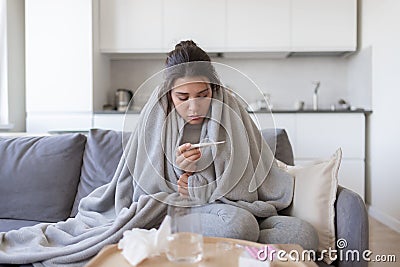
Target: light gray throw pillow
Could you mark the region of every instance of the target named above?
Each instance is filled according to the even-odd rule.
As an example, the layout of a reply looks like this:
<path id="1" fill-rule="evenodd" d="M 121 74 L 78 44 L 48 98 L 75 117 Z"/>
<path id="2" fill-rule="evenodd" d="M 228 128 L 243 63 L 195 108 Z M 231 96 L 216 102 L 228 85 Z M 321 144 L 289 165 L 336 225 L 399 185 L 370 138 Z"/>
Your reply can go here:
<path id="1" fill-rule="evenodd" d="M 73 204 L 80 175 L 84 147 L 86 142 L 86 136 L 79 134 L 66 134 L 57 136 L 0 138 L 0 218 L 50 222 L 56 222 L 68 218 Z"/>
<path id="2" fill-rule="evenodd" d="M 91 129 L 89 133 L 85 149 L 84 158 L 78 191 L 76 196 L 71 215 L 73 217 L 77 214 L 79 202 L 96 188 L 110 182 L 115 172 L 122 155 L 123 150 L 122 145 L 122 140 L 123 136 L 122 132 L 110 130 L 95 129 Z M 129 134 L 125 134 L 124 137 L 129 138 Z"/>

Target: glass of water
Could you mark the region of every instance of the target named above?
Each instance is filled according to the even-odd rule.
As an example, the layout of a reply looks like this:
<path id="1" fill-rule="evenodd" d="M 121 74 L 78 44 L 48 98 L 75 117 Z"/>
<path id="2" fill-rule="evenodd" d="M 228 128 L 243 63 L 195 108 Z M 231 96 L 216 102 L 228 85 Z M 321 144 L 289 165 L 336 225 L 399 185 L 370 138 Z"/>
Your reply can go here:
<path id="1" fill-rule="evenodd" d="M 203 257 L 203 239 L 200 218 L 200 214 L 195 212 L 199 202 L 192 198 L 177 196 L 172 200 L 170 202 L 168 208 L 168 214 L 171 218 L 171 234 L 167 237 L 168 243 L 166 254 L 169 261 L 173 262 L 194 263 L 201 261 Z"/>

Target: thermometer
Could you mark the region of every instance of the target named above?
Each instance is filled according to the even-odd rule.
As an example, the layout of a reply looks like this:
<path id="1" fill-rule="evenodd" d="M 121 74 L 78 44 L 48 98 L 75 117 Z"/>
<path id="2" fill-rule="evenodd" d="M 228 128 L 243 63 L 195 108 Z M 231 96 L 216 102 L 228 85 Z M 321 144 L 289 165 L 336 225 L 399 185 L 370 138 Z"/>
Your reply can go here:
<path id="1" fill-rule="evenodd" d="M 217 145 L 225 143 L 225 141 L 220 141 L 218 142 L 209 142 L 194 144 L 191 145 L 190 149 L 201 148 L 210 146 L 215 145 Z"/>

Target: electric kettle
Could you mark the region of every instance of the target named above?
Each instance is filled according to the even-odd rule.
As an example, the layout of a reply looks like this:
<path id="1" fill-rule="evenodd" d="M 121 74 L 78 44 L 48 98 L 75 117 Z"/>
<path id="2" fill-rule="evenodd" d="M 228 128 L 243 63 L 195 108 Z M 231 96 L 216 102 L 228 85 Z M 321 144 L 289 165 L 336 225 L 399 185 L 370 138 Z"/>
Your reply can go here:
<path id="1" fill-rule="evenodd" d="M 115 95 L 115 104 L 117 111 L 119 111 L 126 112 L 129 107 L 129 103 L 131 100 L 133 96 L 133 94 L 131 90 L 125 89 L 119 88 L 121 89 L 117 89 Z"/>

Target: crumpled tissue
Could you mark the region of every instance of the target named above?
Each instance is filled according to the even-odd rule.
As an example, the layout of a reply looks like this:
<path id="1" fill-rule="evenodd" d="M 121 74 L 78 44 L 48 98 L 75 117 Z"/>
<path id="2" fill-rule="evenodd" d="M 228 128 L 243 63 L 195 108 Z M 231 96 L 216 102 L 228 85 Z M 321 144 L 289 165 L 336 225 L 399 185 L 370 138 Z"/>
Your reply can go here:
<path id="1" fill-rule="evenodd" d="M 167 245 L 167 236 L 170 235 L 170 223 L 171 219 L 170 216 L 166 216 L 158 230 L 154 229 L 155 228 L 149 230 L 136 228 L 131 230 L 123 232 L 123 237 L 118 244 L 118 248 L 122 250 L 121 253 L 124 257 L 131 265 L 135 266 L 141 262 L 145 259 L 149 257 L 156 256 L 166 251 Z"/>

